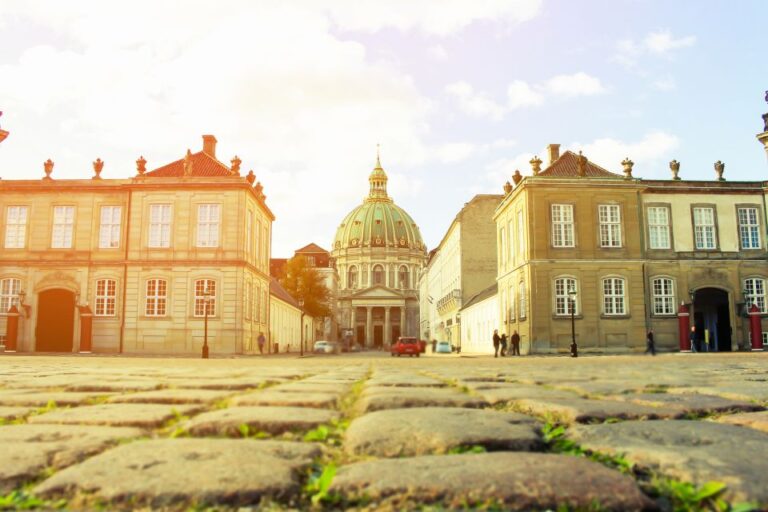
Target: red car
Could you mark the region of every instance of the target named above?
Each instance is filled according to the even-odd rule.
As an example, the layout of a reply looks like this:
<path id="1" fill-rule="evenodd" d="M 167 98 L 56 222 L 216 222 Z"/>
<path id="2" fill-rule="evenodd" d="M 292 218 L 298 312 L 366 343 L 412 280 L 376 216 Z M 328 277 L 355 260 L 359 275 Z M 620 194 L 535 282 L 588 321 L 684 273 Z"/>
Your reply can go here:
<path id="1" fill-rule="evenodd" d="M 414 356 L 419 357 L 421 352 L 421 348 L 417 338 L 413 337 L 399 337 L 396 342 L 391 347 L 391 357 L 396 355 L 399 357 L 406 354 L 412 357 Z"/>

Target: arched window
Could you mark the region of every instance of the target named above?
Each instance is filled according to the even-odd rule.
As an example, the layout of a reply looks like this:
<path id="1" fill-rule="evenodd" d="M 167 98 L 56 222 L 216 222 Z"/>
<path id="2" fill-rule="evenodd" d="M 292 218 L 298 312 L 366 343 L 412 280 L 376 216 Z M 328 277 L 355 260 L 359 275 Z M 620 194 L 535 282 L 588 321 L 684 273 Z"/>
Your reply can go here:
<path id="1" fill-rule="evenodd" d="M 568 277 L 563 277 L 555 279 L 555 314 L 559 316 L 571 315 L 571 308 L 573 308 L 573 313 L 578 315 L 578 300 L 571 301 L 571 298 L 569 294 L 570 291 L 576 292 L 578 291 L 576 279 Z"/>
<path id="2" fill-rule="evenodd" d="M 605 315 L 622 315 L 626 314 L 625 285 L 625 280 L 622 278 L 611 277 L 602 280 L 603 286 L 603 311 Z"/>
<path id="3" fill-rule="evenodd" d="M 358 278 L 358 274 L 357 267 L 353 265 L 349 267 L 348 274 L 348 280 L 347 287 L 351 289 L 357 288 Z"/>
<path id="4" fill-rule="evenodd" d="M 675 303 L 674 288 L 674 283 L 671 278 L 663 277 L 660 277 L 652 279 L 653 311 L 654 315 L 672 315 L 675 313 L 674 308 Z"/>
<path id="5" fill-rule="evenodd" d="M 146 288 L 146 298 L 145 315 L 154 317 L 165 316 L 166 312 L 167 298 L 167 281 L 162 279 L 151 279 L 147 281 Z"/>
<path id="6" fill-rule="evenodd" d="M 18 304 L 18 294 L 20 290 L 20 279 L 8 278 L 0 280 L 0 314 L 4 314 L 8 312 L 12 304 Z"/>
<path id="7" fill-rule="evenodd" d="M 215 316 L 216 312 L 216 280 L 208 279 L 195 280 L 194 316 L 198 317 L 202 317 L 206 315 L 205 302 L 205 292 L 208 291 L 208 301 L 207 312 L 208 316 Z"/>
<path id="8" fill-rule="evenodd" d="M 384 268 L 380 265 L 375 265 L 372 270 L 373 284 L 376 285 L 380 285 L 384 284 Z"/>
<path id="9" fill-rule="evenodd" d="M 399 280 L 399 288 L 404 289 L 409 288 L 409 272 L 407 266 L 404 265 L 399 268 L 398 282 Z"/>
<path id="10" fill-rule="evenodd" d="M 761 313 L 766 313 L 766 294 L 765 279 L 761 278 L 749 278 L 744 280 L 746 294 L 745 299 L 750 309 L 753 304 L 757 305 Z"/>
<path id="11" fill-rule="evenodd" d="M 112 279 L 100 279 L 96 283 L 95 309 L 94 314 L 97 316 L 115 316 L 116 294 L 116 281 Z"/>

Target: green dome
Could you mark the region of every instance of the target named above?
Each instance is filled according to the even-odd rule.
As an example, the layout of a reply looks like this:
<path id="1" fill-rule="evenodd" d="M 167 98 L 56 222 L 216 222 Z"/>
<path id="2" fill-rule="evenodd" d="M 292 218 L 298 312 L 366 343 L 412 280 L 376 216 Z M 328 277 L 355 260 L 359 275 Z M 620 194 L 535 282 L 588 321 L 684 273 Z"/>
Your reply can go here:
<path id="1" fill-rule="evenodd" d="M 340 250 L 350 248 L 373 247 L 390 247 L 411 250 L 425 251 L 425 247 L 417 225 L 409 215 L 389 198 L 386 191 L 387 177 L 377 158 L 377 165 L 369 177 L 370 187 L 369 195 L 362 204 L 351 211 L 344 219 L 337 230 L 333 245 L 333 250 Z"/>

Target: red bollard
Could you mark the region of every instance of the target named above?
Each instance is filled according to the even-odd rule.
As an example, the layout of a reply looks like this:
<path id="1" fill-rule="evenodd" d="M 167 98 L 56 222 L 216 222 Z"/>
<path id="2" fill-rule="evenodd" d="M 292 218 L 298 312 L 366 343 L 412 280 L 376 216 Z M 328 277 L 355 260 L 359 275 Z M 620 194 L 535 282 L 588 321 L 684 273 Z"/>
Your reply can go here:
<path id="1" fill-rule="evenodd" d="M 18 309 L 14 303 L 9 309 L 7 313 L 7 323 L 5 347 L 5 352 L 16 352 L 17 348 L 19 313 Z"/>
<path id="2" fill-rule="evenodd" d="M 756 304 L 753 304 L 749 311 L 751 338 L 751 347 L 752 351 L 763 351 L 762 331 L 761 318 L 761 313 Z"/>
<path id="3" fill-rule="evenodd" d="M 691 352 L 690 339 L 690 314 L 687 306 L 684 303 L 679 306 L 678 315 L 679 339 L 680 352 Z"/>

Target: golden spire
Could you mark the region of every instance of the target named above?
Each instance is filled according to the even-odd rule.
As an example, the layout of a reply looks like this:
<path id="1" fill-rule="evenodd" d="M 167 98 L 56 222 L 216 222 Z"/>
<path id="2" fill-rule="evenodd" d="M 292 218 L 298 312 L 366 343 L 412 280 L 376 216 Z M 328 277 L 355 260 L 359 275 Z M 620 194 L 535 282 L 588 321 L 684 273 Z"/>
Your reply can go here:
<path id="1" fill-rule="evenodd" d="M 377 143 L 376 148 L 377 146 L 377 156 L 376 165 L 375 169 L 382 169 L 382 167 L 380 161 L 380 144 Z"/>
<path id="2" fill-rule="evenodd" d="M 369 177 L 370 189 L 368 200 L 388 200 L 386 187 L 388 179 L 386 174 L 380 163 L 380 144 L 377 144 L 377 149 L 376 166 L 371 173 Z"/>

